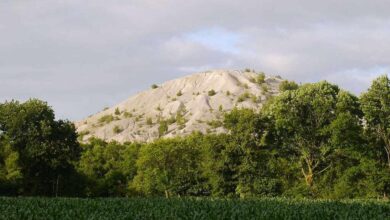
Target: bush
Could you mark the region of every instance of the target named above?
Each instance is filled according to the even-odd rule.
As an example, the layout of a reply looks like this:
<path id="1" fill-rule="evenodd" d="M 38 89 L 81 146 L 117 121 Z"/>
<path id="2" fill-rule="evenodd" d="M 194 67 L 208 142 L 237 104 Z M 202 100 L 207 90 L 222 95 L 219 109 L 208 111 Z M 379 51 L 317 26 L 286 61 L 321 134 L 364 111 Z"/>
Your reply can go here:
<path id="1" fill-rule="evenodd" d="M 299 88 L 298 84 L 293 81 L 291 81 L 285 80 L 281 82 L 279 86 L 279 91 L 282 92 L 291 90 L 295 90 Z"/>
<path id="2" fill-rule="evenodd" d="M 146 124 L 149 125 L 153 125 L 153 121 L 152 118 L 148 117 L 146 121 Z"/>
<path id="3" fill-rule="evenodd" d="M 215 129 L 216 128 L 218 128 L 223 126 L 223 122 L 222 122 L 218 120 L 212 120 L 214 121 L 210 121 L 206 123 L 211 127 Z"/>
<path id="4" fill-rule="evenodd" d="M 177 93 L 178 98 L 179 97 L 183 95 L 183 94 L 181 90 Z"/>
<path id="5" fill-rule="evenodd" d="M 113 128 L 113 132 L 116 134 L 118 134 L 122 132 L 124 130 L 117 125 Z"/>
<path id="6" fill-rule="evenodd" d="M 263 84 L 265 81 L 265 74 L 263 73 L 259 73 L 256 80 L 258 84 Z"/>
<path id="7" fill-rule="evenodd" d="M 117 109 L 116 107 L 115 111 L 115 115 L 120 115 L 121 113 L 121 112 L 118 107 Z"/>
<path id="8" fill-rule="evenodd" d="M 99 123 L 106 124 L 110 123 L 110 122 L 114 121 L 114 117 L 111 115 L 105 115 L 101 117 L 98 121 Z"/>
<path id="9" fill-rule="evenodd" d="M 133 117 L 133 114 L 129 112 L 125 111 L 124 113 L 124 117 L 127 118 L 129 118 Z"/>
<path id="10" fill-rule="evenodd" d="M 150 87 L 153 89 L 157 89 L 159 87 L 155 84 L 154 84 Z"/>
<path id="11" fill-rule="evenodd" d="M 263 93 L 267 93 L 269 90 L 268 91 L 268 86 L 264 84 L 261 86 L 261 88 Z"/>
<path id="12" fill-rule="evenodd" d="M 209 92 L 208 90 L 208 95 L 211 96 L 217 95 L 216 94 L 215 90 L 210 90 Z"/>
<path id="13" fill-rule="evenodd" d="M 168 122 L 164 120 L 160 121 L 160 124 L 158 129 L 159 135 L 159 137 L 161 137 L 166 134 L 166 133 L 168 130 Z"/>
<path id="14" fill-rule="evenodd" d="M 243 93 L 243 94 L 239 96 L 237 101 L 240 102 L 241 102 L 245 101 L 251 97 L 251 94 L 247 92 Z"/>

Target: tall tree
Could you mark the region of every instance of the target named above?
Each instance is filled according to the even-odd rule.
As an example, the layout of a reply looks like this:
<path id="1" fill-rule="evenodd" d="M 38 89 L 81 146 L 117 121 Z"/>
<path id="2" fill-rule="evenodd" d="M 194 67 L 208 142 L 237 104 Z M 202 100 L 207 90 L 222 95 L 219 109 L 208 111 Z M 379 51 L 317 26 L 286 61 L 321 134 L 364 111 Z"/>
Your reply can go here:
<path id="1" fill-rule="evenodd" d="M 213 194 L 217 196 L 227 196 L 232 197 L 236 196 L 245 197 L 259 195 L 271 195 L 277 191 L 278 185 L 270 171 L 267 163 L 271 157 L 269 144 L 272 138 L 272 123 L 268 119 L 250 109 L 233 109 L 231 112 L 225 115 L 224 124 L 225 128 L 229 130 L 229 135 L 212 135 L 205 138 L 204 144 L 206 151 L 205 170 L 212 187 Z"/>
<path id="2" fill-rule="evenodd" d="M 390 80 L 388 76 L 384 75 L 374 80 L 371 86 L 366 93 L 363 94 L 361 98 L 362 105 L 362 109 L 364 113 L 364 117 L 366 124 L 368 134 L 376 140 L 376 145 L 383 149 L 385 160 L 390 171 Z"/>
<path id="3" fill-rule="evenodd" d="M 127 143 L 121 144 L 114 141 L 109 143 L 102 140 L 93 138 L 89 140 L 89 143 L 83 145 L 83 151 L 79 162 L 78 163 L 78 171 L 87 178 L 88 183 L 86 189 L 86 196 L 123 196 L 128 195 L 127 189 L 129 181 L 132 181 L 136 173 L 136 168 L 135 164 L 137 159 L 140 146 L 139 144 L 133 144 Z"/>
<path id="4" fill-rule="evenodd" d="M 203 185 L 203 179 L 201 174 L 200 163 L 202 159 L 199 143 L 202 139 L 201 134 L 194 134 L 185 138 L 161 139 L 149 144 L 143 145 L 140 151 L 137 161 L 137 174 L 134 179 L 132 187 L 139 192 L 145 195 L 164 195 L 167 197 L 176 196 L 193 195 L 198 196 L 204 194 Z"/>
<path id="5" fill-rule="evenodd" d="M 359 104 L 356 97 L 346 92 L 340 90 L 337 86 L 324 82 L 301 85 L 297 90 L 287 91 L 275 99 L 268 108 L 267 110 L 275 120 L 275 124 L 284 147 L 291 150 L 292 156 L 296 155 L 303 176 L 306 184 L 313 194 L 315 190 L 315 181 L 318 176 L 329 169 L 332 165 L 331 157 L 337 148 L 343 148 L 343 144 L 353 143 L 355 137 L 359 135 L 359 129 L 348 130 L 354 126 L 359 126 Z"/>
<path id="6" fill-rule="evenodd" d="M 73 170 L 73 162 L 77 160 L 79 155 L 80 150 L 74 125 L 70 122 L 59 120 L 55 120 L 54 112 L 46 103 L 36 99 L 32 99 L 24 103 L 20 103 L 16 101 L 7 102 L 0 105 L 0 129 L 3 135 L 7 136 L 12 151 L 17 152 L 20 171 L 23 176 L 22 185 L 22 193 L 26 195 L 58 195 L 63 187 L 68 185 L 60 183 L 64 182 Z"/>

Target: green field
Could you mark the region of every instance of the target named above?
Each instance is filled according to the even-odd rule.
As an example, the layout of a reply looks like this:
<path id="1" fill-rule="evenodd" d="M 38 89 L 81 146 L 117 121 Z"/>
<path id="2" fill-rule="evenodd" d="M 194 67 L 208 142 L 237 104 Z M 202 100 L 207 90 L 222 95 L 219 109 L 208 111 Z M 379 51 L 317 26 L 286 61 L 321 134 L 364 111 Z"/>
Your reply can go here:
<path id="1" fill-rule="evenodd" d="M 390 219 L 390 203 L 381 201 L 360 201 L 356 200 L 344 201 L 308 200 L 270 199 L 238 200 L 185 199 L 162 199 L 158 198 L 152 199 L 145 198 L 123 199 L 66 199 L 60 198 L 56 199 L 40 198 L 0 198 L 0 219 L 100 219 L 216 219 L 382 219 Z"/>

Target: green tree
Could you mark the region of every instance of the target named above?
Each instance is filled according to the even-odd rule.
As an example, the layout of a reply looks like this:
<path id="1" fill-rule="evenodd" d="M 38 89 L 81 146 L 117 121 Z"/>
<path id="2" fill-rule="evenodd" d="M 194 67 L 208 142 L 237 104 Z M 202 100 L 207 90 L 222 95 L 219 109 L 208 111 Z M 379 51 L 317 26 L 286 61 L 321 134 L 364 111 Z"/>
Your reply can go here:
<path id="1" fill-rule="evenodd" d="M 337 86 L 324 82 L 310 84 L 306 84 L 295 90 L 285 92 L 275 99 L 267 110 L 274 118 L 276 127 L 282 142 L 282 146 L 292 153 L 290 156 L 295 156 L 299 165 L 306 184 L 312 194 L 316 192 L 315 182 L 321 175 L 333 166 L 331 158 L 337 150 L 346 148 L 347 146 L 359 144 L 358 140 L 360 129 L 360 119 L 358 99 L 349 93 L 340 90 Z"/>
<path id="2" fill-rule="evenodd" d="M 11 151 L 16 153 L 10 156 L 19 166 L 23 178 L 22 182 L 21 193 L 25 195 L 59 195 L 65 188 L 71 186 L 65 182 L 73 172 L 73 162 L 78 159 L 80 148 L 78 143 L 74 125 L 70 122 L 59 120 L 55 120 L 54 112 L 46 103 L 35 99 L 22 103 L 16 101 L 7 102 L 0 105 L 0 129 L 5 136 L 9 138 L 9 142 Z"/>
<path id="3" fill-rule="evenodd" d="M 367 123 L 367 133 L 376 141 L 375 145 L 382 149 L 384 160 L 390 171 L 390 79 L 385 75 L 374 80 L 371 86 L 367 92 L 362 95 L 361 99 L 365 122 Z"/>
<path id="4" fill-rule="evenodd" d="M 83 151 L 78 166 L 78 171 L 86 177 L 88 181 L 86 192 L 87 196 L 124 196 L 132 192 L 127 192 L 127 187 L 134 177 L 136 173 L 135 161 L 137 160 L 140 144 L 122 144 L 115 142 L 108 143 L 99 139 L 90 139 L 89 143 L 83 145 Z"/>
<path id="5" fill-rule="evenodd" d="M 19 153 L 12 149 L 9 140 L 3 133 L 0 137 L 0 195 L 17 195 L 17 190 L 19 186 L 22 176 L 19 164 Z"/>
<path id="6" fill-rule="evenodd" d="M 203 183 L 204 183 L 199 166 L 202 159 L 198 142 L 203 138 L 200 134 L 195 134 L 185 138 L 161 139 L 149 144 L 144 145 L 141 149 L 137 163 L 137 174 L 131 187 L 145 195 L 164 195 L 167 197 L 175 196 L 194 195 L 198 196 L 203 194 Z"/>
<path id="7" fill-rule="evenodd" d="M 278 194 L 280 185 L 273 174 L 272 169 L 268 169 L 268 165 L 270 153 L 270 143 L 272 139 L 272 122 L 265 117 L 249 109 L 233 109 L 231 112 L 225 115 L 224 125 L 229 131 L 229 135 L 210 136 L 205 138 L 206 159 L 205 168 L 206 172 L 212 187 L 213 194 L 217 196 L 227 196 L 231 197 L 236 196 L 245 197 L 258 195 L 267 196 Z"/>

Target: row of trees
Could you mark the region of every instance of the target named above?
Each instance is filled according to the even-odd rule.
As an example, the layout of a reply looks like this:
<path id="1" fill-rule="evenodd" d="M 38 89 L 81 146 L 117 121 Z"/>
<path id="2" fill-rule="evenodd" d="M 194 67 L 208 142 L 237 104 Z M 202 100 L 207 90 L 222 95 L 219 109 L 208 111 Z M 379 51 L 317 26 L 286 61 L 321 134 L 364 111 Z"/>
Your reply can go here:
<path id="1" fill-rule="evenodd" d="M 267 196 L 307 197 L 314 198 L 373 198 L 386 197 L 390 192 L 390 79 L 385 75 L 375 80 L 369 90 L 359 98 L 327 82 L 322 82 L 298 86 L 292 83 L 283 83 L 285 92 L 270 101 L 258 112 L 248 109 L 235 109 L 225 115 L 224 126 L 229 132 L 225 134 L 204 135 L 200 133 L 195 133 L 189 136 L 169 139 L 161 139 L 151 143 L 127 143 L 121 144 L 91 138 L 90 143 L 79 145 L 73 124 L 65 121 L 56 121 L 52 110 L 43 101 L 31 100 L 25 103 L 10 102 L 0 105 L 0 193 L 9 195 L 84 196 L 100 197 L 109 196 L 204 196 L 241 198 Z"/>

